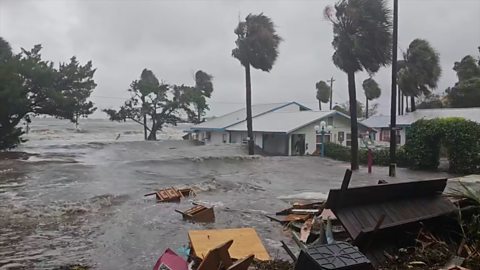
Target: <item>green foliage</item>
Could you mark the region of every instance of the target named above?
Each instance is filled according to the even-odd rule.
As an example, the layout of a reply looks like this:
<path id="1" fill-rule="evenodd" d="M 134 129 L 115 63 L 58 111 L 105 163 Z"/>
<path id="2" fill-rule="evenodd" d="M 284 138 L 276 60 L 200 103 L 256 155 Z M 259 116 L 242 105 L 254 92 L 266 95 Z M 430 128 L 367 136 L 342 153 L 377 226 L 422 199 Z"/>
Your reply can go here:
<path id="1" fill-rule="evenodd" d="M 193 106 L 192 110 L 188 107 L 186 111 L 190 121 L 197 124 L 203 121 L 201 118 L 209 108 L 206 99 L 211 97 L 213 90 L 212 75 L 200 70 L 195 73 L 195 86 L 191 87 L 184 86 L 184 90 L 188 96 Z"/>
<path id="2" fill-rule="evenodd" d="M 338 160 L 349 162 L 351 157 L 350 148 L 345 146 L 340 145 L 335 143 L 325 143 L 325 156 Z M 373 157 L 373 164 L 377 166 L 387 166 L 390 164 L 389 153 L 389 149 L 372 149 Z M 409 159 L 403 147 L 397 149 L 397 165 L 400 167 L 405 167 L 409 166 Z M 365 148 L 361 148 L 359 151 L 359 163 L 366 165 L 368 162 L 368 150 Z"/>
<path id="3" fill-rule="evenodd" d="M 341 0 L 333 7 L 327 7 L 324 12 L 326 17 L 333 23 L 334 38 L 332 44 L 335 50 L 333 57 L 334 64 L 342 70 L 346 72 L 355 72 L 365 70 L 370 73 L 374 73 L 378 71 L 380 67 L 389 64 L 391 60 L 391 43 L 392 37 L 391 30 L 392 24 L 391 15 L 391 11 L 384 0 Z"/>
<path id="4" fill-rule="evenodd" d="M 253 129 L 252 124 L 251 101 L 251 85 L 250 66 L 263 71 L 269 72 L 272 68 L 275 61 L 278 56 L 278 48 L 279 44 L 282 40 L 280 36 L 276 34 L 275 26 L 270 18 L 261 13 L 257 15 L 249 14 L 244 21 L 240 21 L 234 32 L 238 36 L 235 42 L 236 46 L 232 51 L 232 56 L 240 61 L 245 68 L 246 94 L 246 111 L 247 135 L 250 139 L 248 141 L 248 151 L 250 155 L 254 155 Z"/>
<path id="5" fill-rule="evenodd" d="M 182 85 L 168 85 L 160 82 L 151 70 L 144 69 L 141 74 L 140 79 L 132 82 L 128 91 L 132 95 L 119 110 L 109 109 L 102 110 L 109 115 L 110 121 L 122 121 L 131 120 L 143 126 L 145 131 L 150 131 L 149 135 L 145 134 L 145 137 L 149 140 L 156 140 L 156 135 L 157 131 L 161 130 L 165 124 L 169 124 L 176 125 L 181 119 L 181 113 L 186 112 L 189 117 L 195 115 L 191 108 L 193 106 L 198 106 L 199 102 L 210 96 L 213 86 L 211 82 L 211 76 L 202 71 L 196 72 L 196 85 L 193 87 Z M 206 102 L 201 105 L 203 109 L 208 108 Z M 146 119 L 151 119 L 151 124 L 149 127 Z"/>
<path id="6" fill-rule="evenodd" d="M 345 103 L 337 104 L 332 108 L 332 109 L 343 113 L 349 116 L 351 116 L 349 102 L 343 102 Z M 363 103 L 362 103 L 357 100 L 356 105 L 356 114 L 357 116 L 361 116 L 363 115 L 364 107 Z"/>
<path id="7" fill-rule="evenodd" d="M 377 82 L 372 78 L 367 78 L 369 79 L 364 80 L 362 84 L 365 94 L 367 100 L 373 100 L 379 98 L 381 94 L 381 90 Z"/>
<path id="8" fill-rule="evenodd" d="M 428 41 L 421 39 L 415 39 L 410 44 L 403 56 L 404 60 L 401 64 L 398 73 L 398 85 L 400 89 L 406 96 L 415 97 L 422 95 L 430 96 L 432 89 L 437 88 L 437 83 L 441 73 L 439 54 L 433 49 Z M 414 110 L 415 104 L 412 104 Z"/>
<path id="9" fill-rule="evenodd" d="M 49 115 L 78 122 L 78 116 L 75 121 L 75 115 L 87 115 L 92 109 L 94 105 L 86 101 L 95 86 L 91 61 L 84 66 L 80 65 L 73 56 L 69 65 L 61 64 L 59 70 L 55 68 L 52 62 L 43 60 L 40 52 L 42 48 L 41 45 L 36 45 L 30 50 L 23 49 L 20 54 L 13 54 L 7 41 L 0 37 L 0 149 L 8 149 L 13 148 L 23 141 L 21 137 L 23 131 L 17 124 L 31 115 Z M 87 108 L 81 112 L 80 108 Z M 88 106 L 83 107 L 84 103 Z"/>
<path id="10" fill-rule="evenodd" d="M 471 56 L 465 56 L 460 62 L 456 62 L 453 69 L 457 72 L 458 82 L 452 87 L 447 89 L 446 92 L 450 107 L 480 107 L 480 59 L 478 62 Z"/>
<path id="11" fill-rule="evenodd" d="M 62 96 L 65 97 L 65 101 L 59 111 L 58 115 L 61 115 L 63 118 L 70 119 L 77 127 L 79 122 L 79 117 L 87 117 L 95 111 L 96 109 L 91 101 L 87 101 L 96 86 L 97 86 L 93 79 L 94 74 L 96 70 L 92 68 L 92 62 L 90 61 L 83 66 L 77 61 L 76 57 L 72 57 L 69 64 L 60 64 L 55 87 L 60 91 Z"/>
<path id="12" fill-rule="evenodd" d="M 480 171 L 480 135 L 480 124 L 460 118 L 442 118 L 444 119 L 420 120 L 412 124 L 411 128 L 407 131 L 407 138 L 405 148 L 408 155 L 411 159 L 414 168 L 425 169 L 436 169 L 439 164 L 440 148 L 442 144 L 447 148 L 449 163 L 449 171 L 453 173 L 475 173 Z"/>
<path id="13" fill-rule="evenodd" d="M 349 102 L 344 102 L 346 103 L 337 104 L 331 109 L 338 111 L 347 115 L 350 116 L 350 109 Z M 356 115 L 360 117 L 361 117 L 366 114 L 365 113 L 365 105 L 357 100 L 356 111 Z M 369 105 L 369 110 L 368 115 L 371 116 L 376 114 L 378 109 L 378 105 L 376 102 L 375 104 Z"/>
<path id="14" fill-rule="evenodd" d="M 320 81 L 315 84 L 317 90 L 316 97 L 319 102 L 319 110 L 321 110 L 321 104 L 322 102 L 325 103 L 329 101 L 331 97 L 330 98 L 331 89 L 329 85 L 324 81 Z"/>
<path id="15" fill-rule="evenodd" d="M 351 133 L 353 137 L 357 137 L 358 131 L 356 100 L 355 72 L 364 70 L 371 74 L 377 72 L 381 66 L 385 66 L 389 64 L 391 60 L 391 47 L 392 36 L 391 29 L 392 23 L 391 16 L 391 12 L 387 5 L 385 0 L 340 0 L 334 7 L 326 7 L 324 14 L 333 24 L 333 40 L 332 44 L 335 51 L 332 57 L 334 64 L 348 74 L 348 87 L 351 121 Z M 358 155 L 358 142 L 354 140 L 351 147 L 352 160 L 351 165 L 352 170 L 358 169 L 357 159 Z"/>
<path id="16" fill-rule="evenodd" d="M 432 95 L 425 96 L 416 107 L 419 109 L 425 109 L 442 108 L 446 107 L 443 101 L 442 100 L 444 97 L 437 94 L 430 94 Z"/>
<path id="17" fill-rule="evenodd" d="M 234 32 L 237 35 L 236 46 L 232 51 L 232 56 L 240 61 L 243 66 L 251 65 L 256 69 L 269 72 L 271 70 L 275 61 L 278 56 L 278 46 L 282 39 L 276 32 L 275 27 L 271 19 L 262 13 L 258 14 L 259 15 L 249 14 L 245 19 L 245 21 L 240 21 Z"/>

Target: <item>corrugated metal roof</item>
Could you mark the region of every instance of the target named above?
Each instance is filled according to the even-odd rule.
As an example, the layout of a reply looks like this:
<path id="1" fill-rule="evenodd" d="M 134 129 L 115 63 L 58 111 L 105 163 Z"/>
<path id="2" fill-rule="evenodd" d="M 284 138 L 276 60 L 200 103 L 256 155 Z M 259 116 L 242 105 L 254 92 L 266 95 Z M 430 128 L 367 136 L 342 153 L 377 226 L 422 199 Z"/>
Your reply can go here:
<path id="1" fill-rule="evenodd" d="M 361 123 L 369 126 L 374 128 L 385 127 L 389 127 L 390 125 L 390 116 L 380 115 L 376 115 L 378 116 L 372 116 L 367 119 L 361 121 Z"/>
<path id="2" fill-rule="evenodd" d="M 191 130 L 214 129 L 225 129 L 225 128 L 239 123 L 246 120 L 246 108 L 241 109 L 212 119 L 192 127 Z M 252 117 L 256 117 L 265 113 L 273 111 L 282 108 L 291 104 L 297 104 L 301 107 L 305 107 L 297 103 L 293 102 L 283 102 L 285 103 L 280 103 L 260 104 L 252 105 Z"/>
<path id="3" fill-rule="evenodd" d="M 415 122 L 422 119 L 448 118 L 449 117 L 459 117 L 479 123 L 480 123 L 480 108 L 452 108 L 430 109 L 419 109 L 413 112 L 407 113 L 405 115 L 397 116 L 397 125 L 410 125 Z M 375 128 L 384 127 L 390 127 L 390 116 L 378 115 L 380 116 L 373 116 L 361 122 L 362 123 Z"/>
<path id="4" fill-rule="evenodd" d="M 289 133 L 311 123 L 319 120 L 337 112 L 335 111 L 300 111 L 298 112 L 273 112 L 259 116 L 253 119 L 253 130 L 257 132 Z M 246 122 L 242 122 L 227 128 L 228 131 L 246 131 L 247 129 Z"/>

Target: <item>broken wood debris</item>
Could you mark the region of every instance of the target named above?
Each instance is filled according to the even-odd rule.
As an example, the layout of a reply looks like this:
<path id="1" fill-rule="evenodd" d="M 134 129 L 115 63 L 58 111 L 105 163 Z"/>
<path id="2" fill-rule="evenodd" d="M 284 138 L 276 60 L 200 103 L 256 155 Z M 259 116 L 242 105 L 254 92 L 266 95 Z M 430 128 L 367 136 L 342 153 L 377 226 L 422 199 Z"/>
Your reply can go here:
<path id="1" fill-rule="evenodd" d="M 162 189 L 161 190 L 154 192 L 146 194 L 143 196 L 148 196 L 155 195 L 157 199 L 158 202 L 179 202 L 182 198 L 190 196 L 191 194 L 195 195 L 195 192 L 190 188 L 177 189 L 172 187 L 168 188 Z"/>
<path id="2" fill-rule="evenodd" d="M 184 211 L 176 210 L 175 211 L 181 214 L 182 214 L 183 219 L 190 221 L 204 223 L 210 223 L 215 222 L 215 216 L 213 207 L 207 207 L 199 204 L 193 203 L 193 207 Z"/>
<path id="3" fill-rule="evenodd" d="M 307 211 L 311 210 L 315 213 L 318 212 L 313 210 L 318 210 L 323 209 L 324 205 L 324 202 L 314 202 L 312 203 L 308 203 L 304 204 L 300 203 L 295 203 L 289 208 L 280 211 L 275 214 L 278 215 L 287 215 L 295 213 L 296 214 L 301 214 L 307 212 L 309 214 L 313 213 Z M 301 210 L 306 210 L 302 212 Z"/>
<path id="4" fill-rule="evenodd" d="M 276 221 L 282 224 L 286 224 L 288 223 L 297 221 L 304 222 L 313 216 L 309 214 L 289 214 L 289 215 L 277 217 L 266 215 L 270 220 Z"/>
<path id="5" fill-rule="evenodd" d="M 251 228 L 237 228 L 233 229 L 200 230 L 190 230 L 188 234 L 190 242 L 192 256 L 202 259 L 207 255 L 208 251 L 232 239 L 233 243 L 229 249 L 230 256 L 234 259 L 241 259 L 253 254 L 257 260 L 265 261 L 270 260 L 270 256 L 261 241 L 255 229 Z"/>
<path id="6" fill-rule="evenodd" d="M 422 221 L 454 212 L 456 208 L 451 202 L 441 195 L 446 185 L 446 179 L 435 179 L 422 181 L 387 184 L 339 189 L 331 189 L 326 203 L 326 207 L 330 208 L 343 225 L 356 244 L 360 245 L 366 242 L 369 234 L 376 231 Z M 386 215 L 380 224 L 377 224 L 383 215 Z"/>

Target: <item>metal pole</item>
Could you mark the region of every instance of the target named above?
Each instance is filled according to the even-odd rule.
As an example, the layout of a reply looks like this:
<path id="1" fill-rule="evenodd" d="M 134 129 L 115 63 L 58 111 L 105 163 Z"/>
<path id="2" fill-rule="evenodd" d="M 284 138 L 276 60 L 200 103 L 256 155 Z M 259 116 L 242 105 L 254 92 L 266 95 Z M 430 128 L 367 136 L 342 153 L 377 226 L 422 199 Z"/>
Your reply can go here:
<path id="1" fill-rule="evenodd" d="M 330 80 L 326 80 L 329 82 L 330 82 L 330 110 L 332 110 L 332 106 L 333 94 L 333 82 L 335 81 L 333 77 L 333 75 Z"/>
<path id="2" fill-rule="evenodd" d="M 321 156 L 323 157 L 325 156 L 324 151 L 325 151 L 324 140 L 325 130 L 324 132 L 324 127 L 322 127 L 321 134 Z"/>
<path id="3" fill-rule="evenodd" d="M 390 128 L 390 157 L 389 176 L 393 178 L 396 174 L 396 108 L 397 76 L 397 53 L 398 31 L 398 0 L 394 0 L 393 20 L 392 61 L 392 70 L 391 93 L 391 110 L 390 114 L 391 119 Z"/>
<path id="4" fill-rule="evenodd" d="M 369 174 L 372 173 L 373 158 L 372 154 L 372 150 L 370 149 L 368 149 L 368 172 Z"/>

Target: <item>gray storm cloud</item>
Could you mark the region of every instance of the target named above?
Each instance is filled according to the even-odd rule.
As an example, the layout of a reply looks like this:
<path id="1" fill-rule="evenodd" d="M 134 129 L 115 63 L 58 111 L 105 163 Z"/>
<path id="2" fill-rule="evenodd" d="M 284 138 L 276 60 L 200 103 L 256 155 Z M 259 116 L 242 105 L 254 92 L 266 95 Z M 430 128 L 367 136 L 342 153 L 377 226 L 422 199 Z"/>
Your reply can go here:
<path id="1" fill-rule="evenodd" d="M 236 38 L 233 31 L 239 19 L 243 19 L 247 14 L 263 12 L 272 18 L 283 41 L 280 46 L 280 55 L 271 73 L 256 71 L 252 73 L 253 103 L 279 102 L 296 100 L 316 109 L 315 83 L 320 80 L 326 80 L 333 76 L 336 80 L 334 87 L 334 102 L 342 103 L 348 98 L 346 75 L 334 66 L 331 60 L 332 52 L 332 26 L 323 16 L 323 9 L 328 5 L 334 5 L 334 1 L 143 1 L 124 0 L 115 1 L 47 1 L 0 0 L 0 35 L 10 42 L 13 49 L 19 51 L 20 47 L 29 48 L 40 42 L 44 47 L 43 56 L 57 63 L 75 55 L 83 62 L 92 60 L 97 69 L 96 78 L 98 86 L 91 99 L 101 108 L 117 107 L 121 104 L 131 81 L 138 78 L 143 68 L 152 69 L 158 77 L 168 83 L 177 84 L 193 84 L 193 73 L 200 68 L 214 75 L 215 90 L 211 101 L 211 116 L 244 106 L 244 71 L 238 61 L 230 56 Z M 443 71 L 437 92 L 442 92 L 457 81 L 452 64 L 468 54 L 478 55 L 477 48 L 480 44 L 480 0 L 401 0 L 399 4 L 399 56 L 414 38 L 425 38 L 439 51 Z M 388 114 L 390 93 L 390 68 L 382 68 L 375 76 L 381 87 L 380 112 Z M 365 100 L 360 84 L 368 75 L 360 72 L 357 76 L 357 96 L 360 101 Z M 104 117 L 100 111 L 93 117 Z"/>

